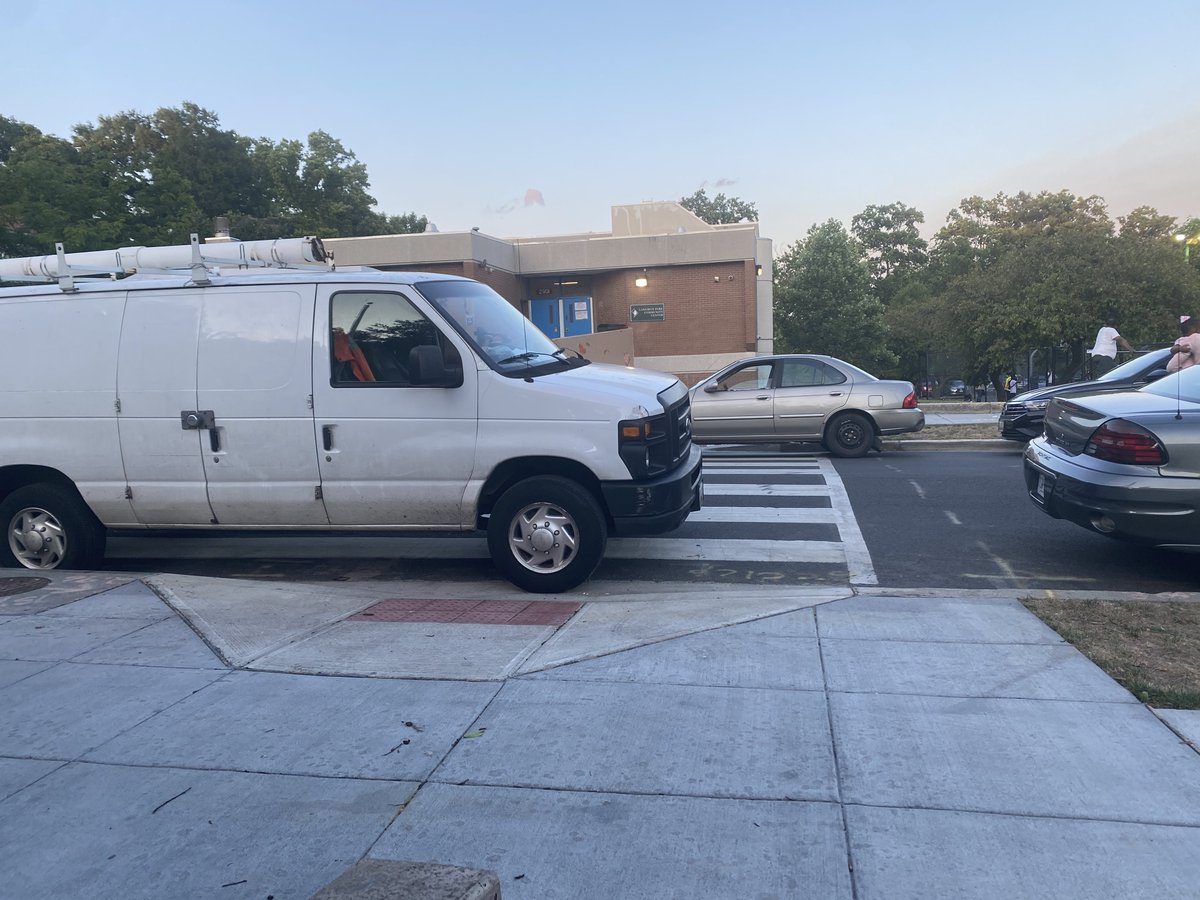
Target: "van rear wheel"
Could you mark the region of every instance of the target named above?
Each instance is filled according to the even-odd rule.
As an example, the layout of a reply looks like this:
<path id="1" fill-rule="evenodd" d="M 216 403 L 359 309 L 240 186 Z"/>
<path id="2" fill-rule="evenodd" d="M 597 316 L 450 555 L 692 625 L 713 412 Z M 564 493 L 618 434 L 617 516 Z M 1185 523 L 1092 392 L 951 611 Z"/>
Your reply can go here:
<path id="1" fill-rule="evenodd" d="M 557 475 L 526 479 L 516 484 L 502 494 L 490 514 L 487 532 L 489 550 L 494 563 L 505 577 L 520 588 L 533 593 L 555 593 L 570 590 L 585 581 L 593 572 L 603 556 L 607 538 L 607 530 L 604 515 L 593 495 L 576 483 Z"/>
<path id="2" fill-rule="evenodd" d="M 4 528 L 4 536 L 0 544 L 0 565 L 38 570 L 96 568 L 103 559 L 106 534 L 103 526 L 73 488 L 53 483 L 38 483 L 14 490 L 0 504 L 0 522 Z"/>

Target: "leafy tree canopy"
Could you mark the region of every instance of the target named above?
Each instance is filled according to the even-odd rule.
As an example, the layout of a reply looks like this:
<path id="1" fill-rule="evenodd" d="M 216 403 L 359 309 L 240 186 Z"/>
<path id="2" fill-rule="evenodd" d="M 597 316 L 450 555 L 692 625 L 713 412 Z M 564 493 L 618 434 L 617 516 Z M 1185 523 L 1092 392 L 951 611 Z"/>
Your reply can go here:
<path id="1" fill-rule="evenodd" d="M 805 237 L 787 249 L 775 262 L 775 331 L 778 348 L 781 352 L 819 353 L 840 357 L 872 372 L 895 365 L 896 357 L 887 347 L 882 304 L 872 296 L 869 271 L 861 247 L 840 222 L 830 220 L 810 228 Z"/>
<path id="2" fill-rule="evenodd" d="M 733 197 L 726 197 L 722 192 L 710 199 L 703 188 L 690 196 L 682 198 L 679 202 L 685 208 L 709 224 L 733 224 L 743 220 L 758 221 L 758 212 L 755 205 Z"/>
<path id="3" fill-rule="evenodd" d="M 927 242 L 921 238 L 917 226 L 925 221 L 923 213 L 902 203 L 897 202 L 889 205 L 870 206 L 852 218 L 851 231 L 866 251 L 872 270 L 873 278 L 878 282 L 893 276 L 912 272 L 923 266 L 927 260 Z"/>
<path id="4" fill-rule="evenodd" d="M 1193 306 L 1197 295 L 1196 279 L 1189 279 L 1180 254 L 1171 252 L 1170 234 L 1175 222 L 1145 207 L 1122 219 L 1118 233 L 1100 197 L 1078 197 L 1064 191 L 1056 193 L 998 195 L 990 200 L 968 197 L 952 212 L 934 240 L 926 282 L 929 292 L 924 300 L 933 345 L 956 352 L 978 370 L 995 374 L 1013 366 L 1034 348 L 1067 347 L 1072 358 L 1067 368 L 1075 370 L 1100 325 L 1111 315 L 1119 319 L 1123 335 L 1136 346 L 1171 340 L 1180 308 Z"/>
<path id="5" fill-rule="evenodd" d="M 427 219 L 412 213 L 392 217 L 376 211 L 365 165 L 336 139 L 320 130 L 308 135 L 307 142 L 248 138 L 221 127 L 216 114 L 186 102 L 179 108 L 163 108 L 150 115 L 127 111 L 75 127 L 70 141 L 46 135 L 26 124 L 0 116 L 0 257 L 51 252 L 55 241 L 63 240 L 71 251 L 135 244 L 184 243 L 192 232 L 207 236 L 217 216 L 228 217 L 234 236 L 247 240 L 309 235 L 332 237 L 424 231 Z"/>

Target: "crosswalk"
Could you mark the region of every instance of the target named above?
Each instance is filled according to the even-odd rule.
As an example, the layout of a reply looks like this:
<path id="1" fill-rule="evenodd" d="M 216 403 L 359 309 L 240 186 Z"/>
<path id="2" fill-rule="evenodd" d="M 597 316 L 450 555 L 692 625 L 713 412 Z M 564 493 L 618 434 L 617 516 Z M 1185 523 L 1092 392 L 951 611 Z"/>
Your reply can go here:
<path id="1" fill-rule="evenodd" d="M 667 535 L 645 538 L 611 538 L 605 558 L 625 560 L 680 560 L 710 563 L 756 563 L 774 565 L 831 564 L 844 565 L 850 584 L 871 585 L 878 584 L 870 554 L 860 531 L 843 484 L 831 460 L 825 457 L 797 457 L 782 459 L 765 457 L 736 459 L 705 459 L 705 507 L 692 515 L 680 529 Z M 815 525 L 824 527 L 810 537 L 802 528 Z"/>
<path id="2" fill-rule="evenodd" d="M 878 584 L 874 567 L 844 486 L 831 459 L 823 456 L 705 456 L 705 502 L 679 529 L 663 535 L 610 538 L 596 579 L 623 581 L 717 582 L 751 584 Z M 200 572 L 204 560 L 218 560 L 221 572 L 256 577 L 327 577 L 335 569 L 361 577 L 436 577 L 493 578 L 486 540 L 482 535 L 331 535 L 304 537 L 295 534 L 261 533 L 239 536 L 233 551 L 227 538 L 213 532 L 206 537 L 110 535 L 107 558 L 142 568 L 155 568 L 153 560 L 166 560 L 179 571 L 187 570 L 189 559 Z"/>

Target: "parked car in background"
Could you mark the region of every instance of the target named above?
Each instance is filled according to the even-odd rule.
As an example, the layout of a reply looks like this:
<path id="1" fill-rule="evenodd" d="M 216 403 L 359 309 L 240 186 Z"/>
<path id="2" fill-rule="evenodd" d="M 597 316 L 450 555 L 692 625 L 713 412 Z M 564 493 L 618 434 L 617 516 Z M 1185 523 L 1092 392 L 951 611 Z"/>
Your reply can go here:
<path id="1" fill-rule="evenodd" d="M 1046 513 L 1112 538 L 1153 546 L 1182 549 L 1200 548 L 1200 366 L 1193 366 L 1138 390 L 1053 398 L 1045 413 L 1045 435 L 1031 441 L 1024 454 L 1024 479 L 1031 500 Z"/>
<path id="2" fill-rule="evenodd" d="M 905 381 L 882 380 L 843 360 L 823 355 L 784 355 L 744 359 L 718 372 L 691 388 L 693 440 L 698 443 L 752 443 L 806 441 L 819 442 L 837 456 L 860 457 L 877 445 L 880 436 L 919 431 L 924 427 L 924 413 L 919 407 L 913 383 Z"/>
<path id="3" fill-rule="evenodd" d="M 1004 405 L 999 420 L 1000 437 L 1015 441 L 1026 442 L 1042 434 L 1045 411 L 1051 398 L 1108 392 L 1132 390 L 1143 386 L 1166 375 L 1166 363 L 1170 356 L 1169 348 L 1151 351 L 1128 361 L 1095 380 L 1056 384 L 1018 394 Z"/>
<path id="4" fill-rule="evenodd" d="M 952 379 L 946 382 L 943 391 L 943 396 L 954 399 L 963 399 L 967 400 L 972 399 L 964 381 L 960 379 Z"/>

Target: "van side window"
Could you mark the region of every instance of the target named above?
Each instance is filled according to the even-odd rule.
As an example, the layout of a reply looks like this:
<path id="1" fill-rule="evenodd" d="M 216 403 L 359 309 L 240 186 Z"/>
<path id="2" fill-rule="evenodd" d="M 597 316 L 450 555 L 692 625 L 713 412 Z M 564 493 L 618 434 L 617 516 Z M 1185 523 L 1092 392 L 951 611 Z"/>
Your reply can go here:
<path id="1" fill-rule="evenodd" d="M 365 292 L 339 292 L 332 297 L 331 320 L 331 384 L 339 386 L 369 383 L 394 386 L 410 386 L 414 383 L 410 376 L 410 357 L 414 347 L 434 345 L 458 362 L 457 351 L 447 343 L 436 326 L 399 293 Z"/>

